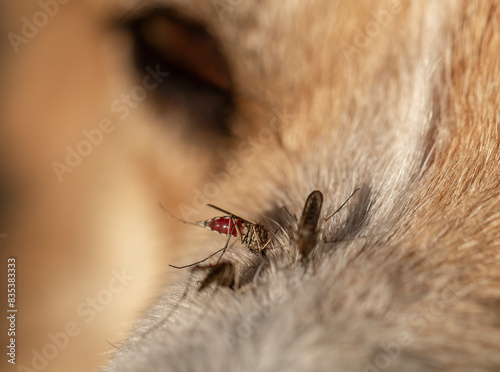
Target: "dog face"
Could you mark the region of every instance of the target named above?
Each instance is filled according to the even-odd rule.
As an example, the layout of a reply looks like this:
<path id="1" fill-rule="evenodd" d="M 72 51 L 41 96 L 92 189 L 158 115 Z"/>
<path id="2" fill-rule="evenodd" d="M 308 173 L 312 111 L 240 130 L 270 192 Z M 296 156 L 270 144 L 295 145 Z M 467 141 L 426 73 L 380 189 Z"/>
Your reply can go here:
<path id="1" fill-rule="evenodd" d="M 116 339 L 116 322 L 128 319 L 151 298 L 151 287 L 162 293 L 117 353 L 108 370 L 280 370 L 447 371 L 495 370 L 499 345 L 497 279 L 498 124 L 497 63 L 499 13 L 493 3 L 370 1 L 257 2 L 188 0 L 136 4 L 88 2 L 60 4 L 44 26 L 36 14 L 47 9 L 11 9 L 20 22 L 8 25 L 18 37 L 9 35 L 10 57 L 5 69 L 11 91 L 4 95 L 5 147 L 11 161 L 4 161 L 4 171 L 13 181 L 4 187 L 12 197 L 8 245 L 32 247 L 18 253 L 18 260 L 32 263 L 25 278 L 44 278 L 41 298 L 29 297 L 44 316 L 43 327 L 32 312 L 33 340 L 23 364 L 34 366 L 37 351 L 51 368 L 64 368 L 70 356 L 95 354 L 106 346 L 94 340 Z M 168 272 L 167 265 L 190 265 L 225 247 L 224 253 L 184 271 L 172 286 L 159 287 L 158 272 Z M 182 222 L 206 221 L 221 216 L 239 229 L 224 236 Z M 267 233 L 262 249 L 252 249 L 248 233 L 238 221 Z M 69 341 L 51 361 L 43 350 L 54 339 Z M 55 306 L 65 305 L 64 319 L 49 319 Z M 322 203 L 305 202 L 314 189 L 322 194 Z M 358 187 L 358 191 L 332 219 L 324 220 L 337 210 Z M 33 262 L 50 262 L 48 270 Z M 222 208 L 223 212 L 207 208 L 206 203 Z M 169 215 L 156 207 L 159 201 Z"/>

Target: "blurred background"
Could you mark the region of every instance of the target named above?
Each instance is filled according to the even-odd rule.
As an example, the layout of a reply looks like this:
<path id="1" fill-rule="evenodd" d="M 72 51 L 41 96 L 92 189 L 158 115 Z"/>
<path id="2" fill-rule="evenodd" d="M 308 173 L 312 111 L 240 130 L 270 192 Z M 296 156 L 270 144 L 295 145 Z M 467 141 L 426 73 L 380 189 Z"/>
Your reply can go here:
<path id="1" fill-rule="evenodd" d="M 196 187 L 201 184 L 216 162 L 210 148 L 223 145 L 228 137 L 226 122 L 231 114 L 230 77 L 215 44 L 201 27 L 165 10 L 145 10 L 129 2 L 88 0 L 84 1 L 42 0 L 38 2 L 10 2 L 2 4 L 1 82 L 0 183 L 1 222 L 0 229 L 2 320 L 2 345 L 8 345 L 6 314 L 7 284 L 7 258 L 14 257 L 16 261 L 16 366 L 9 365 L 4 354 L 0 363 L 2 371 L 97 371 L 110 355 L 104 354 L 127 335 L 133 321 L 158 293 L 159 286 L 173 278 L 167 274 L 166 265 L 190 253 L 179 251 L 174 235 L 169 234 L 165 216 L 158 207 L 158 202 L 172 210 L 182 201 L 191 201 Z M 186 229 L 186 225 L 176 224 L 176 230 Z M 192 220 L 206 217 L 192 214 Z"/>

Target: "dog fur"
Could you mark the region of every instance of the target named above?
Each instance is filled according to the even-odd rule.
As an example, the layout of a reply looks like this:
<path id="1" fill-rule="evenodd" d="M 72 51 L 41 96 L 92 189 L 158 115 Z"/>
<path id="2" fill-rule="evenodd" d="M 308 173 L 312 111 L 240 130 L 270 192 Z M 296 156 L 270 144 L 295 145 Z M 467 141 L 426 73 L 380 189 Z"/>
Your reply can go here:
<path id="1" fill-rule="evenodd" d="M 238 97 L 238 134 L 242 139 L 257 135 L 273 123 L 272 109 L 287 110 L 269 143 L 246 165 L 243 153 L 237 160 L 246 167 L 216 201 L 230 211 L 263 219 L 274 235 L 264 257 L 253 257 L 242 246 L 225 255 L 250 277 L 239 291 L 215 286 L 210 290 L 195 290 L 204 273 L 190 273 L 165 291 L 137 325 L 132 336 L 119 350 L 108 371 L 212 371 L 221 370 L 244 371 L 500 371 L 499 286 L 498 267 L 499 232 L 499 101 L 498 88 L 500 40 L 498 30 L 500 13 L 494 2 L 436 1 L 420 2 L 318 1 L 278 1 L 241 2 L 221 23 L 210 5 L 193 1 L 197 16 L 207 22 L 229 57 Z M 296 226 L 307 195 L 316 188 L 325 195 L 323 217 L 336 209 L 356 187 L 362 187 L 358 195 L 331 221 L 319 223 L 320 236 L 309 261 L 303 263 L 297 252 Z M 373 21 L 383 9 L 389 19 L 376 31 Z M 206 234 L 206 242 L 195 243 L 212 247 L 212 236 Z M 358 30 L 365 32 L 365 41 L 360 47 Z M 284 206 L 294 217 L 287 220 Z"/>
<path id="2" fill-rule="evenodd" d="M 8 235 L 1 248 L 18 259 L 20 288 L 29 296 L 17 296 L 24 315 L 19 327 L 19 368 L 36 371 L 33 356 L 51 342 L 47 334 L 59 334 L 72 322 L 81 330 L 43 369 L 53 371 L 95 371 L 99 363 L 106 372 L 147 371 L 439 371 L 480 372 L 500 370 L 500 168 L 499 141 L 500 11 L 495 0 L 398 1 L 296 0 L 160 0 L 152 3 L 89 0 L 61 5 L 58 14 L 14 52 L 12 43 L 4 44 L 2 119 L 2 175 L 3 225 Z M 176 11 L 182 22 L 202 25 L 219 47 L 213 66 L 200 54 L 180 53 L 204 79 L 231 93 L 231 114 L 205 118 L 219 98 L 203 101 L 194 94 L 181 98 L 175 88 L 161 88 L 162 99 L 152 92 L 123 118 L 109 106 L 133 86 L 142 83 L 149 70 L 134 71 L 133 39 L 117 30 L 117 23 L 140 17 L 144 9 Z M 231 238 L 222 260 L 234 268 L 239 287 L 226 277 L 217 281 L 216 256 L 193 269 L 175 270 L 166 265 L 189 265 L 222 248 L 228 239 L 160 212 L 158 202 L 171 214 L 191 223 L 222 215 L 206 206 L 207 202 L 266 227 L 270 238 L 262 256 Z M 315 245 L 306 260 L 299 254 L 297 229 L 307 196 L 318 189 L 324 196 Z M 86 138 L 81 130 L 93 130 L 107 117 L 117 126 L 70 172 L 58 173 L 53 163 L 64 163 L 68 151 Z M 103 290 L 114 273 L 123 269 L 134 278 L 87 322 L 78 311 L 80 305 Z M 39 10 L 37 4 L 8 4 L 3 31 L 20 33 L 20 19 Z M 333 219 L 325 221 L 356 188 L 360 189 Z M 133 327 L 127 323 L 154 300 Z M 171 70 L 165 83 L 175 81 L 176 71 Z"/>

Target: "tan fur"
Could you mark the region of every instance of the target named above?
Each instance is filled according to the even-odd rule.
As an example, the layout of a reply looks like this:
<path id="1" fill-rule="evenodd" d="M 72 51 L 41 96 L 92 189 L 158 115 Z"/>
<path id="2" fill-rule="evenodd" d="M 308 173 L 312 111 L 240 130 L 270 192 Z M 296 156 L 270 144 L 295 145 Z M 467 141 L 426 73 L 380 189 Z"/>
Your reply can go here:
<path id="1" fill-rule="evenodd" d="M 189 113 L 165 99 L 166 111 L 159 115 L 149 97 L 123 120 L 109 109 L 112 101 L 141 81 L 143 73 L 133 74 L 130 40 L 108 26 L 123 14 L 137 12 L 140 7 L 116 1 L 103 4 L 90 0 L 61 5 L 60 12 L 17 53 L 5 42 L 4 89 L 2 103 L 3 194 L 9 201 L 3 213 L 2 252 L 18 258 L 18 307 L 18 364 L 32 368 L 33 350 L 41 351 L 50 341 L 47 333 L 59 333 L 72 321 L 82 330 L 44 369 L 52 371 L 87 371 L 109 363 L 107 340 L 119 346 L 110 371 L 141 370 L 500 371 L 499 287 L 500 210 L 499 107 L 500 10 L 494 1 L 272 1 L 237 1 L 222 15 L 210 0 L 165 0 L 154 4 L 173 7 L 206 27 L 220 45 L 230 71 L 236 104 L 229 138 L 192 138 Z M 226 238 L 170 218 L 156 207 L 159 201 L 171 212 L 194 223 L 220 214 L 202 206 L 208 202 L 267 226 L 273 238 L 263 258 L 236 244 L 224 256 L 239 266 L 243 288 L 236 291 L 212 284 L 202 291 L 195 290 L 208 273 L 201 270 L 174 276 L 167 264 L 189 264 L 223 247 Z M 299 259 L 295 232 L 307 195 L 317 188 L 325 195 L 317 245 L 307 263 Z M 80 131 L 94 129 L 108 116 L 117 127 L 60 183 L 50 164 L 66 157 L 66 146 L 75 147 L 84 137 Z M 125 269 L 133 277 L 89 323 L 76 311 L 86 300 L 107 288 L 114 271 Z M 34 14 L 39 8 L 11 4 L 4 32 L 19 31 L 22 17 Z M 241 171 L 209 198 L 206 186 L 237 169 Z M 122 343 L 134 317 L 161 294 L 135 327 L 128 342 Z M 361 190 L 331 221 L 322 219 L 335 211 L 357 186 Z M 224 80 L 208 69 L 203 72 L 224 86 Z"/>

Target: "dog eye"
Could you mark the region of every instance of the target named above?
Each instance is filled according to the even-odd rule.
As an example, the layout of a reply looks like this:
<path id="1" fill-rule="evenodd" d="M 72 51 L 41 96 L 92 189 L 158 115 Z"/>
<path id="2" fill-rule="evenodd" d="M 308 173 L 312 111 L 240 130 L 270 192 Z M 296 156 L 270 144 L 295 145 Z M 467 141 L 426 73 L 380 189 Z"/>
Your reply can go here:
<path id="1" fill-rule="evenodd" d="M 135 14 L 123 21 L 122 24 L 132 37 L 134 66 L 139 77 L 144 75 L 150 69 L 168 72 L 168 76 L 150 95 L 155 108 L 161 113 L 179 113 L 183 116 L 182 125 L 169 121 L 167 125 L 179 125 L 187 138 L 200 140 L 205 143 L 211 139 L 217 141 L 228 139 L 231 133 L 230 122 L 234 109 L 234 103 L 231 77 L 227 61 L 222 52 L 220 46 L 204 25 L 170 8 L 150 8 Z"/>

